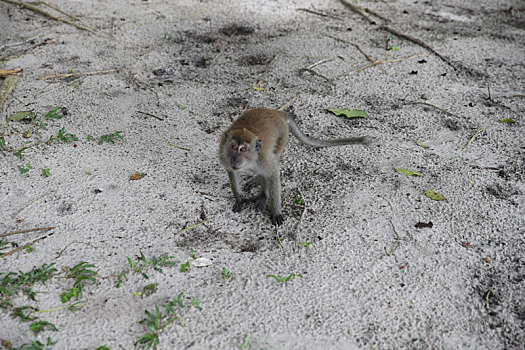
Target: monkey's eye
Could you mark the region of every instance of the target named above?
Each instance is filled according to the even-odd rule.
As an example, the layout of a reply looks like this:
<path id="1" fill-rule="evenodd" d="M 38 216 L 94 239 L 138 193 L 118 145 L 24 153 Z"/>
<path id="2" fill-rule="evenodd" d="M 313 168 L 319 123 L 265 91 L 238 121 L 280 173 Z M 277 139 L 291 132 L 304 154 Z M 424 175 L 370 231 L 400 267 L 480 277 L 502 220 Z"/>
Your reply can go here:
<path id="1" fill-rule="evenodd" d="M 234 151 L 237 147 L 235 144 L 232 144 L 232 148 Z"/>
<path id="2" fill-rule="evenodd" d="M 241 152 L 245 152 L 246 151 L 246 147 L 245 146 L 241 146 L 240 149 Z"/>

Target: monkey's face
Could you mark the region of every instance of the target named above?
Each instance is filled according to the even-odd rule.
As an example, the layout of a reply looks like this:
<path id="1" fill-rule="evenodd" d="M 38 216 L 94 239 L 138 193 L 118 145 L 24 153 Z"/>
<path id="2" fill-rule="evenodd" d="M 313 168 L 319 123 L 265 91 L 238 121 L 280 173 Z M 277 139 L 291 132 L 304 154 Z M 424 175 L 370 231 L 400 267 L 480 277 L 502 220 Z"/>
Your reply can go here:
<path id="1" fill-rule="evenodd" d="M 233 139 L 230 145 L 230 162 L 231 168 L 235 171 L 247 170 L 253 168 L 256 164 L 258 157 L 257 150 L 258 152 L 257 146 L 250 143 L 243 142 L 239 142 Z"/>

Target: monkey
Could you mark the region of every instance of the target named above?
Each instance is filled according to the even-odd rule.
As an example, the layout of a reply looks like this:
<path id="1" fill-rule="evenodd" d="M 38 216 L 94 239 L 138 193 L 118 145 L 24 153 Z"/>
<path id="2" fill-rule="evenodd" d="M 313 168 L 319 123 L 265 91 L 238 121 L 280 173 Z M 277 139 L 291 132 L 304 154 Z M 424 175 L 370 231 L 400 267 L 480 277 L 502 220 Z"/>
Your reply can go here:
<path id="1" fill-rule="evenodd" d="M 260 194 L 255 199 L 255 211 L 262 211 L 270 200 L 271 212 L 271 221 L 273 225 L 282 225 L 284 221 L 281 209 L 281 189 L 279 169 L 280 157 L 288 141 L 289 131 L 301 142 L 309 146 L 317 148 L 357 144 L 370 144 L 370 138 L 366 136 L 331 140 L 320 140 L 306 136 L 299 128 L 292 116 L 282 111 L 259 108 L 243 112 L 223 134 L 219 146 L 219 158 L 229 177 L 231 189 L 233 193 L 235 201 L 232 212 L 240 212 L 247 200 L 242 194 L 239 183 L 240 173 L 247 170 L 254 172 L 257 178 L 245 187 L 249 187 L 254 183 L 260 183 L 262 188 Z"/>

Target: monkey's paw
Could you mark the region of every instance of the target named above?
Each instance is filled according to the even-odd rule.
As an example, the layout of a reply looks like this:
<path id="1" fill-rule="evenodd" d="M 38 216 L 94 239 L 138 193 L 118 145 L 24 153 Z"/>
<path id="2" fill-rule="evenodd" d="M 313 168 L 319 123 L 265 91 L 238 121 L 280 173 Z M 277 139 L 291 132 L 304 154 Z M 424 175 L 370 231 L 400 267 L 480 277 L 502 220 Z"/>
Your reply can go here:
<path id="1" fill-rule="evenodd" d="M 242 201 L 236 201 L 233 207 L 233 212 L 240 212 L 243 208 L 244 202 Z"/>
<path id="2" fill-rule="evenodd" d="M 277 225 L 279 226 L 283 224 L 284 220 L 282 213 L 277 215 L 272 215 L 271 220 L 273 225 Z"/>

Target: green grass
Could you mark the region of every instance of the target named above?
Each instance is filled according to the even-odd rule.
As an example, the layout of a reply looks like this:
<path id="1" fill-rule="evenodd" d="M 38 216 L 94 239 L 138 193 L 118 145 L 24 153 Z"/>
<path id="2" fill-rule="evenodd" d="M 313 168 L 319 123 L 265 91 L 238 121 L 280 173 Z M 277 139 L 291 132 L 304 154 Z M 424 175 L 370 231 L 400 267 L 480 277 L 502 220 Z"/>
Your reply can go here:
<path id="1" fill-rule="evenodd" d="M 66 278 L 71 278 L 76 280 L 70 290 L 61 294 L 61 301 L 64 303 L 71 301 L 73 298 L 80 299 L 86 282 L 90 282 L 97 283 L 95 278 L 98 274 L 96 271 L 89 269 L 97 266 L 86 262 L 82 262 L 70 269 L 70 271 L 66 274 Z"/>
<path id="2" fill-rule="evenodd" d="M 120 134 L 124 132 L 122 131 L 117 131 L 111 134 L 106 134 L 99 137 L 98 142 L 99 145 L 105 142 L 109 143 L 114 144 L 117 139 L 119 139 L 123 140 L 125 138 Z"/>
<path id="3" fill-rule="evenodd" d="M 163 274 L 165 274 L 161 267 L 169 267 L 176 266 L 177 262 L 174 256 L 170 256 L 165 253 L 157 257 L 152 257 L 149 261 L 145 256 L 140 250 L 140 255 L 134 263 L 131 258 L 127 257 L 129 268 L 122 271 L 119 276 L 116 286 L 119 287 L 121 286 L 124 280 L 127 280 L 127 275 L 132 272 L 141 274 L 145 279 L 149 279 L 149 276 L 145 270 L 152 269 Z"/>
<path id="4" fill-rule="evenodd" d="M 36 293 L 30 289 L 36 282 L 44 283 L 49 280 L 57 270 L 54 266 L 55 262 L 50 264 L 45 264 L 40 267 L 36 267 L 26 273 L 21 271 L 15 272 L 8 272 L 0 279 L 0 296 L 5 297 L 17 294 L 21 291 L 28 295 L 30 299 L 35 300 Z"/>
<path id="5" fill-rule="evenodd" d="M 281 277 L 276 275 L 272 275 L 270 274 L 266 276 L 269 278 L 273 278 L 277 281 L 282 283 L 285 284 L 292 279 L 293 279 L 296 277 L 304 278 L 303 277 L 303 276 L 299 274 L 292 273 L 286 277 Z"/>

